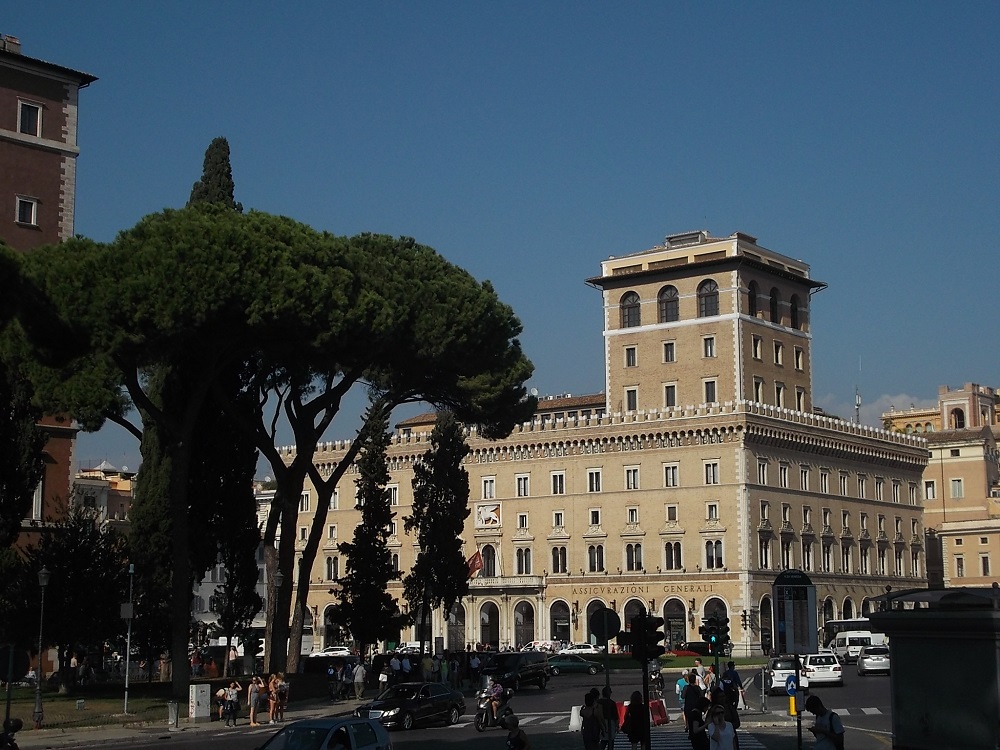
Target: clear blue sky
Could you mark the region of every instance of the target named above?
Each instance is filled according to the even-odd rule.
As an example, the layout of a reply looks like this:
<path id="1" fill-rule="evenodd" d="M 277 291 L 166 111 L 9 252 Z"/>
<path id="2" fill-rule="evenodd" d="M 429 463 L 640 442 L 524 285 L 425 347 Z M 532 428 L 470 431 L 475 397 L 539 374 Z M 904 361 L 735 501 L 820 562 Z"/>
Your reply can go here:
<path id="1" fill-rule="evenodd" d="M 668 234 L 706 228 L 719 237 L 743 230 L 771 249 L 806 261 L 829 288 L 813 298 L 814 401 L 849 418 L 856 383 L 864 397 L 863 421 L 874 422 L 884 409 L 934 402 L 939 384 L 999 384 L 994 292 L 997 269 L 1000 4 L 993 2 L 712 2 L 362 2 L 75 2 L 7 3 L 0 31 L 20 37 L 24 53 L 99 76 L 81 95 L 77 232 L 104 241 L 149 213 L 185 203 L 212 137 L 229 138 L 238 199 L 247 207 L 286 215 L 341 235 L 372 231 L 413 236 L 496 287 L 524 323 L 523 346 L 537 368 L 531 384 L 543 394 L 602 390 L 601 295 L 582 281 L 598 273 L 601 259 L 649 248 Z M 139 465 L 135 442 L 116 429 L 80 441 L 79 462 Z M 355 426 L 335 421 L 330 437 L 351 437 Z"/>

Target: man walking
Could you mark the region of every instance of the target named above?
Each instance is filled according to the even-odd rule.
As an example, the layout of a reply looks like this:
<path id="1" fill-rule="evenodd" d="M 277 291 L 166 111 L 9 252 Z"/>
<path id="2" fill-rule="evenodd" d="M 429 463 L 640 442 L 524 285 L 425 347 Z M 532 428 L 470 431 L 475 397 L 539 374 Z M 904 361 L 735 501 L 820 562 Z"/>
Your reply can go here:
<path id="1" fill-rule="evenodd" d="M 367 673 L 367 671 L 363 661 L 359 661 L 354 671 L 353 678 L 355 697 L 359 700 L 363 699 L 365 688 L 365 680 Z"/>

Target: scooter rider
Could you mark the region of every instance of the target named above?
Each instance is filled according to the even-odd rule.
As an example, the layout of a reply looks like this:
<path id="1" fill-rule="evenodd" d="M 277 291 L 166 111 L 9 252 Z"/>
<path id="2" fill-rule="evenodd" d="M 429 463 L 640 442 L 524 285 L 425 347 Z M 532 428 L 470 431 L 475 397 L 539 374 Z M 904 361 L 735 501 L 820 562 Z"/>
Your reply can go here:
<path id="1" fill-rule="evenodd" d="M 503 686 L 498 682 L 491 679 L 487 694 L 490 705 L 492 722 L 496 724 L 497 714 L 498 710 L 503 700 L 505 692 Z"/>

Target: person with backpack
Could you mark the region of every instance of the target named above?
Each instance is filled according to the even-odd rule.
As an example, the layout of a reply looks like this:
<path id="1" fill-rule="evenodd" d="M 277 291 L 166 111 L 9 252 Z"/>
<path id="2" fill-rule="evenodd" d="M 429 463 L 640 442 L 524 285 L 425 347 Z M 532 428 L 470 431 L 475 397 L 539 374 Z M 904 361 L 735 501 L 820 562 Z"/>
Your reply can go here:
<path id="1" fill-rule="evenodd" d="M 814 746 L 815 750 L 843 750 L 845 730 L 840 718 L 836 713 L 826 708 L 819 697 L 811 694 L 805 702 L 805 710 L 815 715 L 816 719 L 814 724 L 807 729 L 817 738 Z"/>
<path id="2" fill-rule="evenodd" d="M 734 661 L 730 661 L 726 664 L 727 668 L 721 677 L 722 686 L 726 696 L 727 701 L 731 703 L 734 709 L 737 709 L 741 702 L 745 702 L 745 694 L 741 677 L 736 669 Z"/>
<path id="3" fill-rule="evenodd" d="M 617 703 L 611 698 L 612 692 L 610 686 L 605 686 L 602 691 L 602 696 L 596 701 L 604 715 L 605 721 L 605 736 L 601 743 L 601 747 L 609 750 L 613 750 L 615 743 L 615 738 L 620 728 L 619 723 Z"/>

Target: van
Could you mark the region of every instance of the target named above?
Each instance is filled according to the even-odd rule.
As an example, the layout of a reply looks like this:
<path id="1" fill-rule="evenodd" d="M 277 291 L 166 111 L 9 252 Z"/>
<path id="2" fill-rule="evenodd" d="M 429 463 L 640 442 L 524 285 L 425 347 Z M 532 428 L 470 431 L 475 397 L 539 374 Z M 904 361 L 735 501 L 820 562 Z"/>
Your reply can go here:
<path id="1" fill-rule="evenodd" d="M 863 647 L 884 644 L 884 634 L 867 631 L 844 631 L 837 634 L 831 646 L 833 651 L 841 662 L 846 663 L 856 662 Z"/>
<path id="2" fill-rule="evenodd" d="M 547 656 L 544 652 L 534 651 L 532 652 L 505 652 L 482 655 L 483 662 L 482 675 L 497 682 L 506 688 L 510 688 L 516 691 L 525 684 L 535 684 L 544 690 L 550 675 Z"/>

